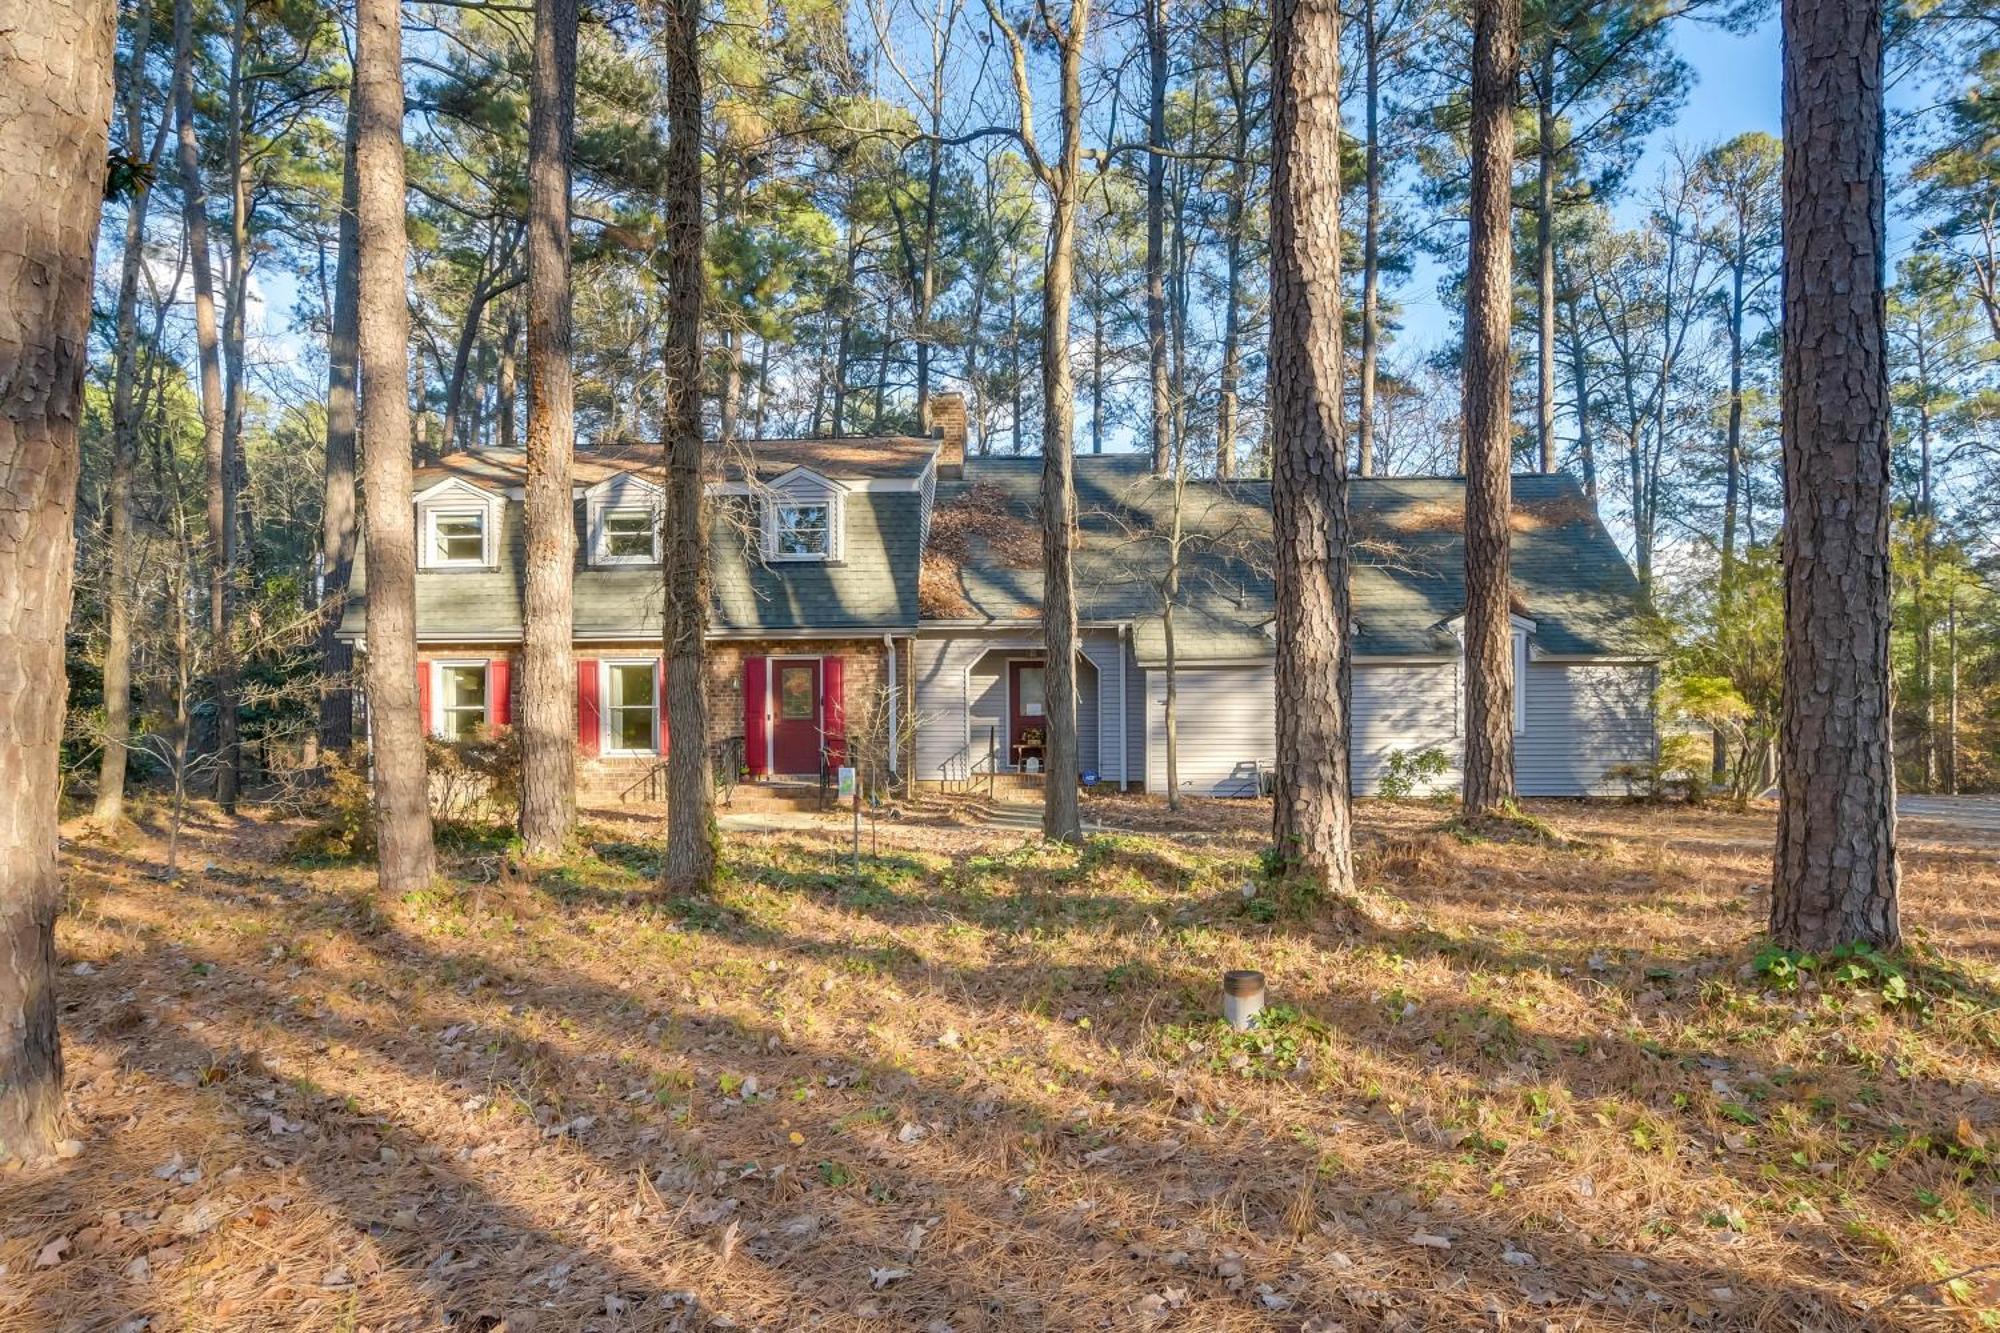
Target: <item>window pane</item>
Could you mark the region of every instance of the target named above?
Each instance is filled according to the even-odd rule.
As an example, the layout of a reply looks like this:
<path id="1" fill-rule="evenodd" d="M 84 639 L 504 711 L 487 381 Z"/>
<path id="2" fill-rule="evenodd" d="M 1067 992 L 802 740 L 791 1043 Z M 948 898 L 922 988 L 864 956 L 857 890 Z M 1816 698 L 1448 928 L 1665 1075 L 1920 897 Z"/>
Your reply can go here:
<path id="1" fill-rule="evenodd" d="M 482 666 L 454 666 L 442 668 L 445 699 L 447 706 L 453 708 L 476 707 L 483 711 L 486 697 L 486 669 Z"/>
<path id="2" fill-rule="evenodd" d="M 1022 667 L 1018 676 L 1019 698 L 1016 706 L 1017 716 L 1042 716 L 1045 711 L 1044 672 L 1042 667 Z"/>
<path id="3" fill-rule="evenodd" d="M 776 509 L 777 524 L 776 549 L 781 556 L 824 555 L 828 550 L 829 505 L 781 505 Z"/>
<path id="4" fill-rule="evenodd" d="M 654 556 L 654 528 L 652 515 L 646 511 L 618 511 L 606 515 L 605 522 L 606 553 L 611 556 L 649 558 Z"/>
<path id="5" fill-rule="evenodd" d="M 785 720 L 809 720 L 814 717 L 813 696 L 814 669 L 809 664 L 779 667 L 780 717 Z"/>
<path id="6" fill-rule="evenodd" d="M 651 750 L 654 744 L 652 730 L 653 714 L 650 708 L 629 707 L 616 709 L 613 716 L 614 748 L 625 750 Z"/>
<path id="7" fill-rule="evenodd" d="M 483 532 L 485 516 L 478 514 L 435 515 L 434 522 L 436 556 L 441 560 L 477 562 L 484 559 Z"/>
<path id="8" fill-rule="evenodd" d="M 627 664 L 610 666 L 610 702 L 614 707 L 637 706 L 650 708 L 654 702 L 655 674 L 653 664 Z"/>

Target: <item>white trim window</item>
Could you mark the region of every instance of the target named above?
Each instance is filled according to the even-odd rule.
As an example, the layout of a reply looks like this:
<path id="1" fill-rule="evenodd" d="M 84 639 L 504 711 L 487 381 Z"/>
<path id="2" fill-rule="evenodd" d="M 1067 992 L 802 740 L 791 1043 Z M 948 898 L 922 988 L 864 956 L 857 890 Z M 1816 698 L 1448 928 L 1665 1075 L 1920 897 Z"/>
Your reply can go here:
<path id="1" fill-rule="evenodd" d="M 658 511 L 652 507 L 622 506 L 604 509 L 599 516 L 599 548 L 596 562 L 602 565 L 638 564 L 647 565 L 659 563 L 660 519 Z"/>
<path id="2" fill-rule="evenodd" d="M 602 728 L 601 752 L 608 755 L 641 755 L 658 753 L 659 692 L 658 659 L 639 659 L 613 659 L 602 662 Z"/>
<path id="3" fill-rule="evenodd" d="M 439 661 L 433 664 L 435 675 L 433 692 L 435 717 L 432 728 L 435 734 L 446 740 L 469 740 L 490 723 L 491 701 L 489 662 L 481 660 Z"/>
<path id="4" fill-rule="evenodd" d="M 837 507 L 832 496 L 808 499 L 775 495 L 768 500 L 765 507 L 768 515 L 768 550 L 771 559 L 781 561 L 827 561 L 833 558 Z"/>
<path id="5" fill-rule="evenodd" d="M 424 510 L 426 566 L 430 568 L 484 568 L 491 563 L 489 558 L 492 516 L 485 507 L 428 507 Z"/>

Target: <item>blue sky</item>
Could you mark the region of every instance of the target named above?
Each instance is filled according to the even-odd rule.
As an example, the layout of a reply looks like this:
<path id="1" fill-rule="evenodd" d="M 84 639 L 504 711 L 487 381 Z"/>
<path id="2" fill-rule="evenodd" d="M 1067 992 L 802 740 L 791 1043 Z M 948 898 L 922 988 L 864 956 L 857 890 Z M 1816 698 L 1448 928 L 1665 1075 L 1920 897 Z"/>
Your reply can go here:
<path id="1" fill-rule="evenodd" d="M 1757 29 L 1739 36 L 1706 24 L 1678 23 L 1674 36 L 1675 47 L 1694 72 L 1695 80 L 1687 101 L 1672 123 L 1650 135 L 1646 155 L 1632 176 L 1625 200 L 1615 210 L 1629 224 L 1640 206 L 1634 200 L 1661 170 L 1667 145 L 1676 142 L 1701 148 L 1756 129 L 1778 136 L 1781 120 L 1781 47 L 1778 16 L 1774 10 Z M 1403 354 L 1427 353 L 1455 339 L 1455 310 L 1446 307 L 1438 294 L 1440 268 L 1424 260 L 1397 294 L 1403 327 L 1398 339 Z"/>

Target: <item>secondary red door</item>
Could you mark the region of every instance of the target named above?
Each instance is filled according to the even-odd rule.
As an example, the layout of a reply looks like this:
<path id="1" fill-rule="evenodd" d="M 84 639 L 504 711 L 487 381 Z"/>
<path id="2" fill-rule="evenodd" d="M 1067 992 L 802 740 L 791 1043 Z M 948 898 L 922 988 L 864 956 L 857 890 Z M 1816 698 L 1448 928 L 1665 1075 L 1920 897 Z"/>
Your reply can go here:
<path id="1" fill-rule="evenodd" d="M 821 665 L 817 659 L 773 659 L 770 664 L 773 772 L 787 775 L 818 774 L 820 765 L 821 731 L 819 711 Z"/>
<path id="2" fill-rule="evenodd" d="M 1008 759 L 1013 768 L 1022 768 L 1030 757 L 1038 761 L 1038 768 L 1046 769 L 1046 723 L 1044 669 L 1043 662 L 1016 660 L 1009 662 L 1009 736 Z"/>

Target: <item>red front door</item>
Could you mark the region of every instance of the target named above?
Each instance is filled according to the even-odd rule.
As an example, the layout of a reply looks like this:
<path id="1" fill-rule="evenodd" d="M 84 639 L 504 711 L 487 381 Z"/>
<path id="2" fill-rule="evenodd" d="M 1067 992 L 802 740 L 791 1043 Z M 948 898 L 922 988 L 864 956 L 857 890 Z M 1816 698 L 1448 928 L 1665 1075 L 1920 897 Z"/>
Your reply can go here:
<path id="1" fill-rule="evenodd" d="M 772 723 L 773 773 L 788 775 L 818 774 L 820 767 L 821 731 L 820 710 L 820 662 L 816 659 L 772 659 L 769 673 Z"/>
<path id="2" fill-rule="evenodd" d="M 1046 724 L 1044 669 L 1042 661 L 1015 661 L 1009 662 L 1009 731 L 1008 762 L 1013 768 L 1022 769 L 1031 758 L 1037 761 L 1037 769 L 1046 769 Z"/>

